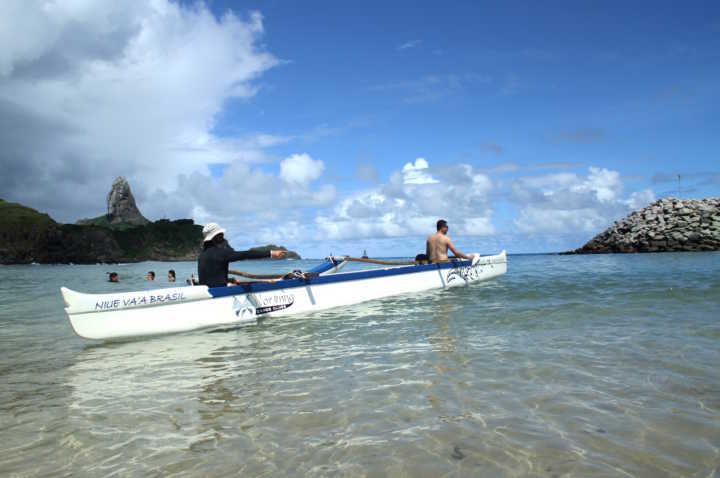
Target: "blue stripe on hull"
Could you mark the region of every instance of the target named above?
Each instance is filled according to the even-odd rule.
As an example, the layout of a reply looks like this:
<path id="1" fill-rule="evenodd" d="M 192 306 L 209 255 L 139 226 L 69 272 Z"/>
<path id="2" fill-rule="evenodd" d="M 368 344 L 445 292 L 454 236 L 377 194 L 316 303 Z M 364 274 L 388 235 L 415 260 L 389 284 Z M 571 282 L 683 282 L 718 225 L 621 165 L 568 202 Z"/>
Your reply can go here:
<path id="1" fill-rule="evenodd" d="M 309 279 L 291 279 L 268 283 L 261 282 L 227 287 L 208 288 L 209 292 L 213 297 L 220 297 L 277 290 L 315 285 L 391 276 L 446 269 L 466 267 L 471 265 L 471 260 L 451 260 L 450 262 L 437 264 L 417 265 L 352 272 L 313 277 Z M 331 264 L 326 270 L 334 266 Z"/>

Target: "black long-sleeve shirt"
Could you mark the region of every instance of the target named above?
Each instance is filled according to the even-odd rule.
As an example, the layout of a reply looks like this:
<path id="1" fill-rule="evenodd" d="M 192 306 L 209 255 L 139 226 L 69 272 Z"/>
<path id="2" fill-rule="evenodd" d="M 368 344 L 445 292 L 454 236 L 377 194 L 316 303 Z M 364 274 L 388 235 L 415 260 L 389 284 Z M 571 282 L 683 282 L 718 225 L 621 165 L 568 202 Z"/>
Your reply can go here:
<path id="1" fill-rule="evenodd" d="M 230 246 L 224 247 L 213 246 L 206 249 L 201 252 L 198 259 L 198 266 L 199 284 L 211 287 L 227 287 L 229 262 L 252 259 L 261 259 L 270 257 L 270 251 L 235 251 Z"/>

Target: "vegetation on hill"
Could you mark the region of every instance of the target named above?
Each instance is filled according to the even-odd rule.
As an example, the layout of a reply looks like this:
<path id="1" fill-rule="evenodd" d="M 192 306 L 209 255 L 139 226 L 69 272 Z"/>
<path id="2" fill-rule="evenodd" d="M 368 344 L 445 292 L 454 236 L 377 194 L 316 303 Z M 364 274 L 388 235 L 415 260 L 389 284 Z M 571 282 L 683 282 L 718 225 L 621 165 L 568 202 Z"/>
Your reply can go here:
<path id="1" fill-rule="evenodd" d="M 19 227 L 33 225 L 39 225 L 56 224 L 49 215 L 41 213 L 34 209 L 22 205 L 18 203 L 8 202 L 0 198 L 0 227 L 4 228 L 14 226 Z"/>
<path id="2" fill-rule="evenodd" d="M 0 263 L 17 262 L 33 262 L 33 252 L 45 246 L 43 238 L 47 237 L 48 233 L 58 227 L 57 223 L 47 214 L 43 214 L 31 208 L 16 203 L 8 202 L 0 199 Z"/>
<path id="3" fill-rule="evenodd" d="M 77 220 L 76 224 L 79 225 L 95 226 L 102 227 L 117 230 L 131 229 L 137 226 L 125 223 L 112 223 L 106 214 L 94 218 Z"/>
<path id="4" fill-rule="evenodd" d="M 147 260 L 171 261 L 176 260 L 195 260 L 201 249 L 202 239 L 202 226 L 194 224 L 191 219 L 169 220 L 164 219 L 140 226 L 110 223 L 105 215 L 76 224 L 59 224 L 48 215 L 17 203 L 6 202 L 0 198 L 0 264 L 43 263 L 60 263 L 135 262 Z M 286 249 L 281 246 L 269 245 L 258 249 Z M 288 257 L 301 258 L 296 252 L 289 251 Z"/>
<path id="5" fill-rule="evenodd" d="M 202 227 L 194 224 L 192 220 L 182 220 L 174 221 L 162 220 L 143 226 L 111 225 L 100 220 L 82 224 L 59 224 L 48 215 L 17 203 L 8 202 L 0 199 L 0 263 L 70 263 L 127 262 L 149 260 L 194 260 L 199 252 L 202 238 Z"/>
<path id="6" fill-rule="evenodd" d="M 184 219 L 172 221 L 163 219 L 148 224 L 144 226 L 138 226 L 130 228 L 116 228 L 114 235 L 120 246 L 129 257 L 138 258 L 152 257 L 156 260 L 195 260 L 201 249 L 202 239 L 202 226 L 196 224 L 190 219 Z"/>

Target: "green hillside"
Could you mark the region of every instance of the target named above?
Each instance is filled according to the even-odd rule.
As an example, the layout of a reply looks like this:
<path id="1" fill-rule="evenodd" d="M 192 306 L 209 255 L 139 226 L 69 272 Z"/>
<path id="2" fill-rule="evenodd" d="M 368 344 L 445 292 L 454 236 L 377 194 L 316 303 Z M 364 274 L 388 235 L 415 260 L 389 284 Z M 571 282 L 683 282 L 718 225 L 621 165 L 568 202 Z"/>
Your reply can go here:
<path id="1" fill-rule="evenodd" d="M 196 260 L 202 246 L 202 226 L 194 224 L 191 219 L 169 220 L 163 219 L 141 226 L 122 224 L 110 224 L 106 216 L 80 221 L 76 224 L 59 224 L 48 215 L 17 203 L 6 202 L 0 198 L 0 264 L 45 263 L 94 263 L 135 262 L 149 260 L 169 261 L 178 260 Z M 286 249 L 282 246 L 269 245 L 256 248 L 261 250 Z M 297 253 L 288 250 L 288 258 L 301 258 Z"/>

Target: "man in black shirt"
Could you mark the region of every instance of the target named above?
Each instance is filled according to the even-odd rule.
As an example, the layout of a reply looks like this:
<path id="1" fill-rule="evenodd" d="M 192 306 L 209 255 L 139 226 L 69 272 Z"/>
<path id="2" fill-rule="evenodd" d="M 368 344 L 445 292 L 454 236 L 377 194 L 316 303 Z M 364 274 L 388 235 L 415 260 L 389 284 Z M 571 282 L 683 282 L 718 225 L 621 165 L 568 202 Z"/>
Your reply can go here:
<path id="1" fill-rule="evenodd" d="M 234 251 L 227 243 L 224 238 L 225 230 L 215 223 L 209 223 L 203 229 L 203 249 L 198 259 L 198 266 L 199 284 L 211 287 L 225 287 L 228 283 L 228 267 L 230 262 L 252 259 L 277 258 L 284 258 L 287 251 L 279 250 L 273 250 L 269 252 L 261 251 Z"/>

